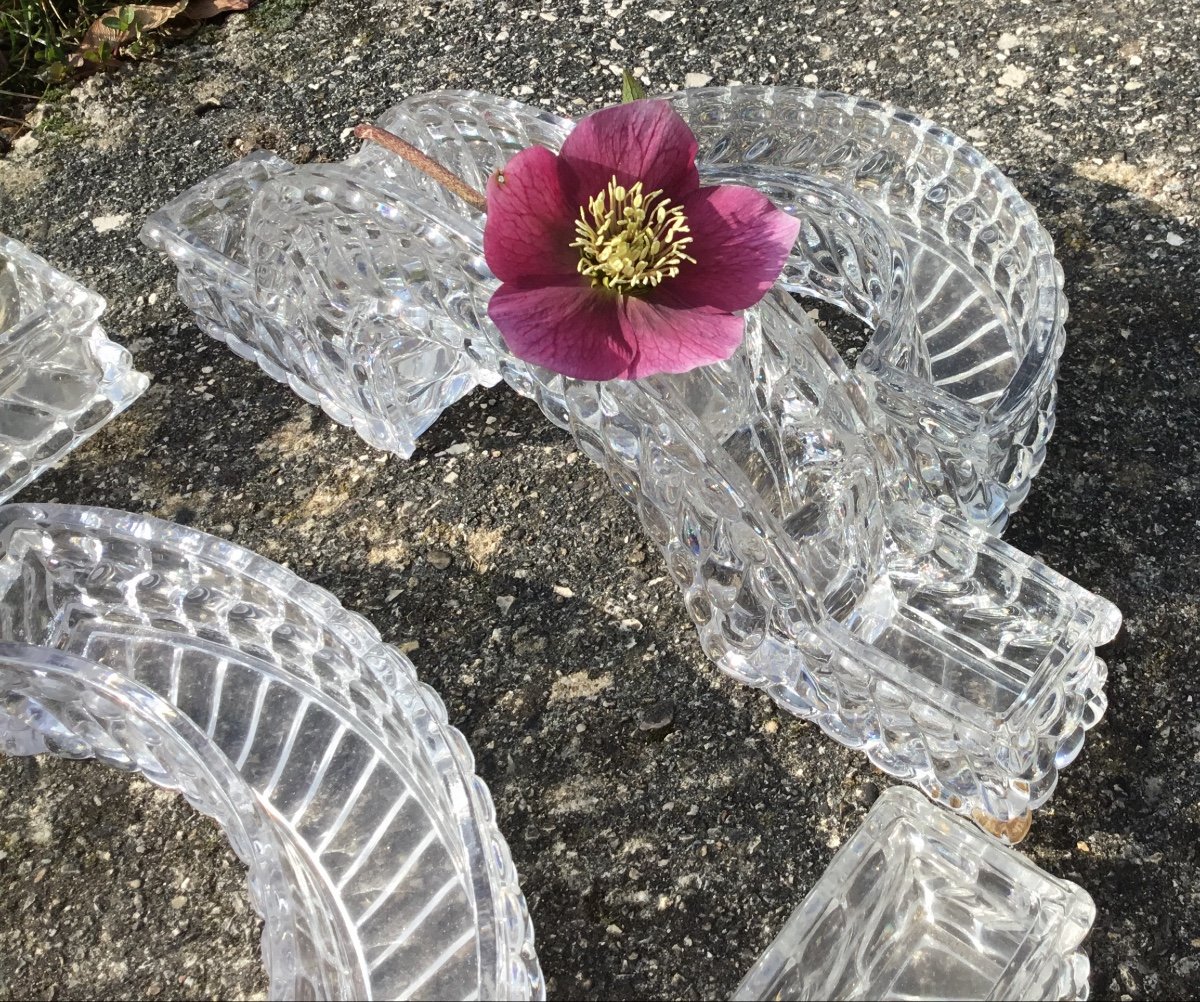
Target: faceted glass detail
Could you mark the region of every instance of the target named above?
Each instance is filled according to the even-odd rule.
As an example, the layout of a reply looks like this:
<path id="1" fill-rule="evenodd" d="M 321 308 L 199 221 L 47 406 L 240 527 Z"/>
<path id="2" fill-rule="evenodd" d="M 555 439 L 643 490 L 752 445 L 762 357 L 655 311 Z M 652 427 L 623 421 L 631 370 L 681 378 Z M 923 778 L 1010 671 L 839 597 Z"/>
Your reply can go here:
<path id="1" fill-rule="evenodd" d="M 1080 945 L 1095 919 L 1092 898 L 1075 883 L 1051 877 L 1018 852 L 997 842 L 969 822 L 940 810 L 911 789 L 895 788 L 885 792 L 742 982 L 733 997 L 742 1002 L 761 1000 L 1046 1000 L 1087 999 L 1089 962 Z"/>
<path id="2" fill-rule="evenodd" d="M 840 305 L 875 331 L 871 346 L 859 360 L 859 375 L 874 384 L 875 403 L 894 443 L 895 475 L 906 489 L 998 532 L 1026 495 L 1053 429 L 1054 381 L 1065 338 L 1066 301 L 1052 243 L 1032 209 L 1000 172 L 968 144 L 932 122 L 876 102 L 797 88 L 731 87 L 682 91 L 669 97 L 698 135 L 704 182 L 754 185 L 807 222 L 800 242 L 825 246 L 827 252 L 800 282 L 786 275 L 781 286 Z M 381 306 L 392 321 L 384 331 L 337 301 L 303 327 L 274 287 L 283 258 L 306 252 L 294 233 L 287 245 L 258 244 L 261 262 L 248 261 L 243 244 L 251 204 L 268 178 L 302 168 L 257 152 L 187 192 L 149 218 L 142 239 L 172 256 L 180 270 L 179 289 L 203 328 L 379 447 L 410 456 L 418 436 L 447 406 L 478 383 L 494 383 L 488 350 L 453 352 L 472 331 L 430 331 L 439 318 L 407 311 L 395 280 L 436 281 L 441 252 L 436 242 L 416 245 L 405 276 L 385 272 L 379 277 L 396 297 Z M 408 99 L 380 120 L 482 190 L 491 170 L 528 145 L 560 146 L 572 123 L 527 105 L 474 93 L 441 92 Z M 346 162 L 349 181 L 382 174 L 439 202 L 456 214 L 472 214 L 438 185 L 371 143 Z M 862 242 L 847 256 L 855 223 L 830 212 L 834 203 L 868 224 L 866 240 L 897 255 L 875 262 Z M 353 261 L 370 272 L 376 265 L 370 257 Z M 809 218 L 823 204 L 825 218 Z"/>
<path id="3" fill-rule="evenodd" d="M 410 662 L 328 594 L 264 558 L 216 538 L 161 521 L 103 509 L 10 505 L 0 511 L 0 750 L 10 754 L 50 753 L 73 758 L 93 757 L 183 792 L 196 808 L 216 818 L 249 868 L 250 893 L 264 921 L 263 952 L 274 998 L 528 999 L 545 997 L 530 920 L 487 788 L 475 774 L 472 754 L 434 691 L 419 681 Z"/>
<path id="4" fill-rule="evenodd" d="M 953 808 L 1008 820 L 1044 803 L 1104 708 L 1105 667 L 1093 649 L 1113 637 L 1121 619 L 1116 608 L 983 531 L 997 525 L 992 505 L 970 502 L 983 482 L 996 485 L 997 468 L 966 451 L 987 439 L 980 429 L 961 440 L 915 395 L 901 397 L 912 425 L 898 431 L 896 409 L 880 403 L 904 378 L 941 393 L 937 407 L 958 407 L 924 375 L 933 363 L 911 282 L 905 244 L 890 227 L 886 204 L 872 205 L 840 180 L 752 165 L 705 167 L 708 178 L 744 177 L 805 223 L 779 286 L 748 316 L 745 342 L 731 360 L 679 376 L 601 383 L 567 380 L 511 356 L 485 312 L 496 281 L 482 260 L 481 216 L 387 151 L 369 145 L 345 164 L 308 164 L 263 179 L 236 225 L 251 289 L 213 283 L 201 291 L 224 302 L 287 312 L 291 342 L 335 352 L 354 342 L 406 351 L 453 351 L 530 397 L 603 468 L 663 552 L 708 654 L 731 676 L 765 689 L 782 705 Z M 514 102 L 468 93 L 441 93 L 406 100 L 380 121 L 478 187 L 520 147 L 560 144 L 570 123 Z M 791 293 L 815 294 L 864 318 L 876 331 L 862 364 L 873 371 L 851 373 Z"/>
<path id="5" fill-rule="evenodd" d="M 50 266 L 18 242 L 0 234 L 0 502 L 6 500 L 98 430 L 140 396 L 148 385 L 148 377 L 133 370 L 131 356 L 124 348 L 109 340 L 97 322 L 105 307 L 104 300 Z"/>
<path id="6" fill-rule="evenodd" d="M 889 345 L 860 357 L 859 375 L 875 381 L 875 399 L 905 466 L 937 503 L 957 503 L 967 518 L 998 530 L 1026 496 L 1054 426 L 1055 377 L 1065 342 L 1066 298 L 1053 244 L 1030 205 L 996 167 L 971 146 L 946 129 L 909 112 L 868 100 L 792 88 L 734 87 L 682 91 L 670 98 L 699 136 L 701 158 L 710 163 L 742 163 L 838 182 L 881 213 L 907 252 L 907 283 L 916 320 Z M 851 301 L 849 311 L 870 324 Z"/>
<path id="7" fill-rule="evenodd" d="M 354 428 L 370 445 L 409 458 L 419 437 L 446 408 L 478 385 L 493 386 L 500 377 L 463 351 L 447 318 L 421 311 L 401 311 L 394 321 L 385 313 L 363 312 L 330 302 L 322 315 L 299 318 L 294 305 L 272 293 L 273 272 L 269 262 L 249 259 L 245 238 L 246 220 L 258 194 L 271 179 L 292 173 L 297 167 L 261 150 L 213 175 L 150 216 L 142 229 L 142 241 L 168 254 L 179 269 L 177 288 L 201 329 L 294 390 L 307 402 L 320 406 L 335 421 Z M 436 273 L 436 254 L 412 264 L 414 281 Z M 303 256 L 303 241 L 296 240 L 269 249 L 282 258 Z M 346 262 L 370 272 L 377 266 L 369 257 Z"/>

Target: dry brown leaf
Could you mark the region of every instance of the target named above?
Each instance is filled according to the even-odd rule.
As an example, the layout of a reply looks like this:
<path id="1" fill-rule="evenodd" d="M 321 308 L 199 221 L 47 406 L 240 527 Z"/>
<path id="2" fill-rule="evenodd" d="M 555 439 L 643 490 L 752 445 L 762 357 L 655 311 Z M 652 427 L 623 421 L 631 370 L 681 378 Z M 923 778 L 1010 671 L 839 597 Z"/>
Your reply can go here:
<path id="1" fill-rule="evenodd" d="M 190 0 L 183 12 L 184 17 L 194 20 L 206 20 L 224 13 L 247 11 L 252 5 L 252 0 Z"/>
<path id="2" fill-rule="evenodd" d="M 156 29 L 185 11 L 190 0 L 179 0 L 168 5 L 125 4 L 114 7 L 105 12 L 90 25 L 80 44 L 80 51 L 98 50 L 104 42 L 113 50 L 137 37 L 133 27 L 123 31 L 109 26 L 104 22 L 120 17 L 123 11 L 127 9 L 132 12 L 137 27 L 144 31 Z"/>

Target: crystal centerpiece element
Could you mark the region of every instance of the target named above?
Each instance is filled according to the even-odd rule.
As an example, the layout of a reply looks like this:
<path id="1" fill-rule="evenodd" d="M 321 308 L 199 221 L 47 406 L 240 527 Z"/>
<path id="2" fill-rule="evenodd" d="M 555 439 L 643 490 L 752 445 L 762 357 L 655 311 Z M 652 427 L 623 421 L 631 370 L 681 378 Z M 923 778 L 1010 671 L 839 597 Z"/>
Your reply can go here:
<path id="1" fill-rule="evenodd" d="M 685 90 L 669 97 L 698 135 L 705 180 L 756 185 L 798 215 L 830 195 L 859 217 L 882 219 L 888 241 L 902 249 L 889 274 L 862 270 L 838 220 L 808 223 L 801 241 L 825 252 L 801 282 L 784 278 L 784 287 L 835 303 L 871 326 L 875 335 L 859 363 L 859 376 L 874 383 L 875 403 L 895 443 L 896 473 L 933 502 L 961 509 L 966 518 L 997 531 L 1026 495 L 1052 432 L 1057 362 L 1063 348 L 1067 306 L 1052 243 L 1027 202 L 986 158 L 950 132 L 918 116 L 876 102 L 795 88 L 732 87 Z M 190 190 L 149 218 L 142 239 L 171 255 L 180 269 L 179 290 L 203 328 L 379 447 L 410 456 L 417 437 L 445 407 L 476 385 L 496 382 L 488 351 L 453 352 L 470 331 L 428 330 L 447 318 L 409 313 L 392 318 L 416 329 L 401 338 L 397 322 L 380 331 L 340 302 L 308 321 L 319 328 L 319 340 L 301 334 L 289 303 L 279 298 L 245 254 L 246 218 L 256 194 L 269 178 L 298 169 L 271 154 L 256 153 Z M 531 143 L 558 148 L 572 123 L 519 103 L 471 93 L 442 92 L 409 99 L 380 119 L 481 189 L 490 171 Z M 369 144 L 348 161 L 350 179 L 383 173 L 461 213 L 451 195 Z M 436 274 L 440 257 L 436 243 L 425 243 L 415 262 Z M 887 292 L 890 317 L 880 317 L 878 292 Z M 826 181 L 815 200 L 807 188 Z M 303 255 L 302 241 L 286 253 Z"/>
<path id="2" fill-rule="evenodd" d="M 1080 945 L 1094 921 L 1095 909 L 1089 894 L 1074 883 L 1051 877 L 1018 852 L 998 843 L 968 822 L 939 809 L 911 789 L 893 788 L 882 796 L 739 986 L 733 998 L 747 1002 L 758 1000 L 1028 1000 L 1036 1002 L 1087 998 L 1089 962 Z"/>
<path id="3" fill-rule="evenodd" d="M 0 235 L 0 502 L 7 499 L 125 409 L 145 391 L 149 378 L 133 370 L 130 353 L 107 338 L 97 321 L 106 306 L 103 299 L 56 270 L 15 240 Z"/>
<path id="4" fill-rule="evenodd" d="M 487 788 L 474 772 L 472 754 L 434 691 L 419 681 L 410 662 L 328 594 L 262 557 L 210 536 L 161 521 L 103 509 L 12 505 L 0 509 L 0 752 L 23 755 L 47 752 L 70 758 L 92 757 L 182 792 L 195 807 L 217 819 L 248 868 L 251 895 L 264 920 L 263 951 L 274 998 L 527 999 L 545 997 L 530 920 Z"/>
<path id="5" fill-rule="evenodd" d="M 907 253 L 906 283 L 915 317 L 887 344 L 877 335 L 857 365 L 860 377 L 874 382 L 875 402 L 907 468 L 935 502 L 958 505 L 968 519 L 997 530 L 1026 497 L 1054 426 L 1055 378 L 1065 340 L 1066 298 L 1053 244 L 1030 205 L 999 170 L 969 144 L 941 126 L 906 111 L 868 100 L 789 88 L 735 87 L 681 91 L 672 100 L 700 138 L 702 160 L 717 164 L 747 164 L 837 182 L 881 213 Z M 873 319 L 851 299 L 841 305 L 874 328 Z"/>
<path id="6" fill-rule="evenodd" d="M 1113 637 L 1121 619 L 1115 607 L 988 534 L 1020 498 L 1047 436 L 1064 305 L 1050 247 L 1027 206 L 979 155 L 912 116 L 866 104 L 852 143 L 794 169 L 757 161 L 772 147 L 765 138 L 742 151 L 742 163 L 708 163 L 706 178 L 755 185 L 803 222 L 801 233 L 778 287 L 748 316 L 745 342 L 731 360 L 679 376 L 601 383 L 566 380 L 513 358 L 486 314 L 496 283 L 482 258 L 481 216 L 388 152 L 369 145 L 344 164 L 290 165 L 266 155 L 234 165 L 150 217 L 143 235 L 175 258 L 185 299 L 204 302 L 208 325 L 226 317 L 240 342 L 287 362 L 287 379 L 324 378 L 365 421 L 374 384 L 391 401 L 420 398 L 437 408 L 427 371 L 401 360 L 446 352 L 447 378 L 468 370 L 496 373 L 575 437 L 582 451 L 602 466 L 663 553 L 707 652 L 729 675 L 767 690 L 779 703 L 955 809 L 1010 820 L 1043 803 L 1104 708 L 1105 668 L 1093 649 Z M 478 187 L 519 148 L 560 144 L 571 124 L 514 102 L 467 92 L 410 98 L 381 121 Z M 720 138 L 771 111 L 780 121 L 845 123 L 848 98 L 799 91 L 732 89 L 685 94 L 682 107 L 713 157 L 732 147 Z M 1001 193 L 980 195 L 993 228 L 972 224 L 966 248 L 939 208 L 913 211 L 933 227 L 925 264 L 915 265 L 911 233 L 895 223 L 900 195 L 932 191 L 924 144 L 945 146 L 946 197 L 963 218 L 967 168 Z M 862 318 L 875 333 L 853 374 L 792 294 L 816 295 Z M 910 189 L 889 185 L 862 165 L 847 174 L 838 167 L 908 135 Z M 967 352 L 992 338 L 998 328 L 1011 361 L 955 380 L 977 362 L 946 370 L 947 334 Z M 813 139 L 789 139 L 796 156 L 834 138 L 833 125 Z M 999 282 L 1000 261 L 966 253 L 977 243 L 1000 253 L 1012 280 Z M 1038 377 L 1015 389 L 1027 365 Z"/>

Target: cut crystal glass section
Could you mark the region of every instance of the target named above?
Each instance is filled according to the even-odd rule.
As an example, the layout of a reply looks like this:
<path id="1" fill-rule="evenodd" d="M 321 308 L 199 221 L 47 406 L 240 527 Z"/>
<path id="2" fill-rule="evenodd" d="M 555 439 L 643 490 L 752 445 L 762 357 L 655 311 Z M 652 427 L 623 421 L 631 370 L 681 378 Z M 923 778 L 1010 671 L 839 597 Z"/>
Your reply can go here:
<path id="1" fill-rule="evenodd" d="M 168 254 L 179 270 L 177 288 L 201 329 L 291 388 L 307 402 L 321 406 L 333 420 L 353 428 L 371 445 L 409 458 L 418 439 L 443 410 L 478 385 L 494 386 L 499 375 L 463 351 L 449 318 L 396 306 L 395 317 L 330 302 L 321 315 L 298 319 L 294 305 L 272 293 L 277 280 L 273 267 L 303 258 L 303 243 L 286 243 L 266 248 L 260 240 L 248 246 L 245 223 L 258 196 L 272 197 L 271 180 L 289 175 L 298 168 L 266 152 L 256 152 L 199 184 L 147 218 L 141 239 Z M 424 281 L 437 274 L 436 255 L 422 260 L 420 247 L 408 264 L 411 281 Z M 347 267 L 375 270 L 368 248 L 359 248 Z"/>
<path id="2" fill-rule="evenodd" d="M 286 317 L 288 337 L 312 355 L 363 340 L 427 352 L 452 351 L 530 397 L 604 469 L 662 551 L 708 654 L 731 676 L 767 690 L 776 701 L 954 809 L 1010 820 L 1043 803 L 1104 708 L 1105 667 L 1093 649 L 1113 637 L 1121 619 L 1115 607 L 990 535 L 1019 491 L 1000 492 L 1002 468 L 1011 455 L 1006 395 L 972 403 L 936 385 L 923 289 L 909 281 L 912 251 L 892 225 L 890 201 L 867 202 L 847 177 L 784 170 L 759 163 L 705 166 L 706 177 L 756 184 L 803 221 L 802 232 L 778 286 L 747 318 L 746 340 L 731 360 L 679 376 L 601 383 L 568 380 L 513 358 L 486 314 L 496 283 L 482 258 L 482 217 L 398 158 L 370 145 L 345 164 L 311 164 L 265 178 L 242 216 L 240 253 L 250 289 L 206 285 L 203 293 Z M 468 93 L 442 93 L 409 99 L 381 121 L 478 187 L 520 147 L 560 144 L 571 124 L 514 102 Z M 855 373 L 850 372 L 819 328 L 795 302 L 797 292 L 839 304 L 872 326 L 875 334 Z M 739 116 L 771 100 L 803 117 L 809 92 L 756 91 Z M 729 111 L 719 93 L 693 124 L 703 141 Z M 1056 305 L 1056 278 L 1030 263 L 1031 280 Z M 996 440 L 965 408 L 997 409 Z M 1028 320 L 1062 332 L 1059 306 Z M 1025 226 L 1031 214 L 1004 191 L 1014 226 Z M 898 130 L 925 126 L 890 112 Z M 964 339 L 978 333 L 948 312 Z"/>
<path id="3" fill-rule="evenodd" d="M 530 920 L 487 788 L 475 774 L 472 754 L 434 691 L 419 681 L 410 662 L 328 594 L 266 559 L 213 537 L 154 519 L 101 509 L 13 505 L 0 508 L 0 752 L 23 755 L 47 752 L 70 758 L 93 757 L 183 792 L 196 808 L 216 818 L 249 868 L 250 891 L 264 921 L 263 952 L 274 998 L 528 999 L 545 997 Z"/>
<path id="4" fill-rule="evenodd" d="M 140 396 L 148 385 L 148 377 L 133 370 L 130 353 L 107 337 L 97 321 L 105 308 L 104 300 L 55 269 L 15 240 L 0 235 L 0 502 L 7 499 L 98 430 Z"/>
<path id="5" fill-rule="evenodd" d="M 1002 845 L 963 819 L 947 814 L 910 789 L 894 788 L 885 792 L 742 982 L 733 998 L 742 1002 L 775 999 L 804 1000 L 1023 1000 L 1052 1002 L 1087 998 L 1089 962 L 1080 945 L 1094 922 L 1095 908 L 1090 895 L 1076 884 L 1049 876 L 1017 851 Z"/>
<path id="6" fill-rule="evenodd" d="M 869 100 L 791 88 L 739 87 L 686 90 L 670 97 L 700 138 L 700 158 L 711 163 L 741 163 L 838 182 L 881 213 L 907 252 L 907 283 L 916 312 L 915 324 L 893 343 L 861 357 L 859 375 L 876 382 L 876 401 L 908 471 L 919 477 L 935 502 L 956 502 L 969 519 L 997 529 L 1025 498 L 1054 426 L 1055 378 L 1065 340 L 1066 300 L 1052 241 L 1027 202 L 997 168 L 962 139 L 918 115 Z M 850 312 L 871 323 L 850 304 Z"/>
<path id="7" fill-rule="evenodd" d="M 875 334 L 858 364 L 894 445 L 894 473 L 904 488 L 998 532 L 1026 495 L 1053 428 L 1054 386 L 1066 312 L 1061 269 L 1032 209 L 1000 172 L 968 144 L 930 121 L 875 102 L 796 88 L 731 87 L 688 90 L 669 96 L 699 137 L 704 180 L 757 186 L 805 222 L 799 248 L 783 287 L 834 303 L 869 325 Z M 200 184 L 149 218 L 142 239 L 171 255 L 180 270 L 179 291 L 206 330 L 379 447 L 410 456 L 417 437 L 444 408 L 477 384 L 496 381 L 487 348 L 454 352 L 477 333 L 473 324 L 435 333 L 427 328 L 443 319 L 406 311 L 398 291 L 385 330 L 336 302 L 303 327 L 277 289 L 284 260 L 304 254 L 303 245 L 258 243 L 259 261 L 246 259 L 247 218 L 266 181 L 283 173 L 318 174 L 324 166 L 296 167 L 269 154 L 256 153 Z M 530 144 L 558 149 L 572 123 L 521 103 L 468 92 L 441 92 L 408 99 L 380 119 L 482 191 L 491 171 Z M 341 193 L 353 198 L 353 183 L 381 175 L 438 202 L 455 215 L 472 213 L 435 183 L 377 146 L 367 144 L 346 162 Z M 439 248 L 425 233 L 409 248 L 408 280 L 438 282 Z M 346 260 L 371 272 L 376 264 L 371 255 Z"/>

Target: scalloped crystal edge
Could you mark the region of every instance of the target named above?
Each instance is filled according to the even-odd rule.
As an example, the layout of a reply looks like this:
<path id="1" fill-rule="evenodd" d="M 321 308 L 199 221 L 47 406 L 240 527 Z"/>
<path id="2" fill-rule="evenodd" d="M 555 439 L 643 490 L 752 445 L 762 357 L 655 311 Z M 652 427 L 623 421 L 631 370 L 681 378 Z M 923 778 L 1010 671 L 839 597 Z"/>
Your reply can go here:
<path id="1" fill-rule="evenodd" d="M 410 660 L 392 646 L 384 643 L 375 627 L 361 615 L 346 610 L 332 594 L 266 558 L 220 538 L 148 516 L 107 509 L 77 506 L 13 504 L 0 507 L 0 533 L 11 527 L 46 525 L 97 533 L 143 545 L 150 541 L 231 570 L 306 608 L 320 622 L 356 652 L 363 666 L 376 674 L 395 712 L 406 713 L 396 698 L 406 690 L 414 695 L 437 727 L 425 737 L 435 743 L 427 755 L 447 786 L 466 791 L 472 822 L 479 835 L 479 854 L 486 869 L 497 948 L 497 984 L 507 997 L 542 999 L 546 990 L 534 947 L 534 932 L 508 845 L 497 825 L 494 804 L 486 784 L 475 773 L 474 759 L 463 733 L 449 723 L 445 704 L 435 690 L 420 680 Z M 30 754 L 28 738 L 22 738 L 20 726 L 12 733 L 11 722 L 16 722 L 27 731 L 34 721 L 16 721 L 0 712 L 0 748 Z M 264 956 L 271 955 L 268 920 L 263 943 Z M 254 858 L 244 859 L 252 867 L 250 886 L 264 890 L 253 874 Z M 11 725 L 8 741 L 1 732 L 6 722 Z"/>
<path id="2" fill-rule="evenodd" d="M 846 841 L 743 978 L 732 997 L 739 1002 L 763 1002 L 767 999 L 828 997 L 803 991 L 839 989 L 833 997 L 870 998 L 880 985 L 852 980 L 864 972 L 855 962 L 856 949 L 862 949 L 861 935 L 878 934 L 883 923 L 894 932 L 903 918 L 891 915 L 889 907 L 902 911 L 904 902 L 884 898 L 870 902 L 869 915 L 863 915 L 864 901 L 847 897 L 870 871 L 863 863 L 873 847 L 891 840 L 896 825 L 905 824 L 925 843 L 919 854 L 935 859 L 944 851 L 990 874 L 990 883 L 1008 881 L 1025 891 L 1043 916 L 1051 916 L 1034 948 L 1019 964 L 1008 963 L 987 997 L 991 999 L 1032 998 L 1044 1002 L 1088 999 L 1089 960 L 1083 946 L 1095 919 L 1095 904 L 1088 891 L 1074 882 L 1048 874 L 1021 852 L 997 842 L 964 819 L 938 808 L 909 787 L 890 787 L 879 797 L 859 827 Z M 840 956 L 820 955 L 818 969 L 803 966 L 815 949 L 813 938 L 829 931 L 819 928 L 839 913 L 843 924 Z M 953 901 L 956 887 L 933 885 L 923 889 L 933 901 L 915 909 L 918 916 L 935 912 L 939 892 Z M 873 874 L 874 885 L 895 890 L 886 867 L 897 870 L 897 862 L 889 860 L 883 872 Z M 787 972 L 797 969 L 814 973 L 816 982 L 799 973 L 800 985 Z M 970 961 L 969 947 L 961 942 L 957 962 Z M 959 928 L 958 933 L 970 942 L 974 930 Z M 1006 929 L 1018 916 L 1017 912 L 1004 916 Z"/>
<path id="3" fill-rule="evenodd" d="M 102 372 L 91 396 L 80 400 L 70 414 L 45 412 L 44 427 L 38 441 L 42 446 L 58 432 L 69 431 L 70 435 L 61 446 L 41 455 L 27 456 L 13 448 L 7 461 L 0 463 L 0 478 L 5 477 L 18 463 L 28 463 L 28 468 L 0 487 L 0 504 L 6 501 L 84 442 L 135 402 L 149 386 L 149 376 L 134 369 L 131 352 L 108 337 L 98 321 L 106 306 L 104 299 L 54 267 L 18 241 L 0 234 L 0 266 L 20 271 L 39 287 L 43 301 L 19 321 L 22 330 L 30 330 L 41 325 L 63 336 L 84 342 Z M 72 425 L 102 401 L 107 401 L 111 409 L 81 429 Z M 0 350 L 20 346 L 4 344 L 11 329 L 0 331 Z"/>

